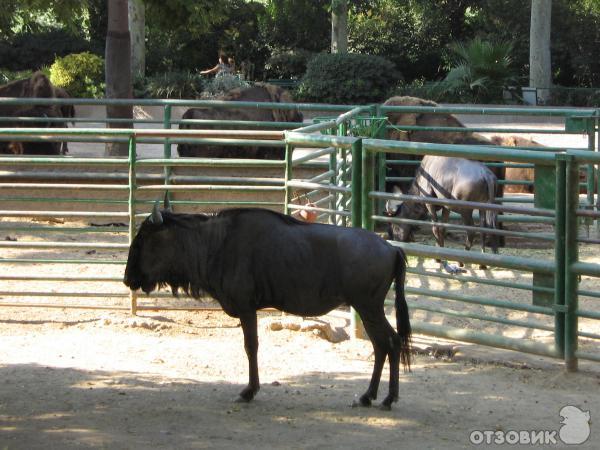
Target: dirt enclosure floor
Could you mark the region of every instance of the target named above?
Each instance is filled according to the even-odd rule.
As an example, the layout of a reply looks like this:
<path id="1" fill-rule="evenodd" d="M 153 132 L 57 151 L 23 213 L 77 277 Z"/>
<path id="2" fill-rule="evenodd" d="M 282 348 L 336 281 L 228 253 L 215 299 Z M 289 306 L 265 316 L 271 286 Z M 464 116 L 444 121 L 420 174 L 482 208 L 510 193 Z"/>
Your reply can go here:
<path id="1" fill-rule="evenodd" d="M 473 447 L 469 440 L 472 431 L 556 431 L 561 429 L 559 411 L 568 404 L 590 411 L 592 436 L 580 448 L 598 448 L 597 418 L 600 413 L 600 371 L 593 368 L 568 375 L 559 364 L 514 353 L 500 355 L 469 345 L 450 358 L 443 352 L 433 352 L 426 341 L 416 335 L 417 352 L 412 372 L 401 375 L 401 397 L 391 411 L 350 406 L 366 388 L 372 367 L 372 350 L 368 341 L 344 339 L 334 344 L 310 328 L 305 332 L 274 328 L 272 321 L 285 320 L 279 315 L 261 314 L 259 360 L 262 388 L 254 402 L 245 405 L 233 402 L 247 380 L 247 366 L 239 323 L 220 312 L 145 312 L 136 318 L 125 312 L 111 312 L 8 308 L 0 310 L 0 449 L 71 449 L 100 448 L 113 449 L 282 448 L 339 448 L 364 449 L 387 448 L 444 449 Z M 324 317 L 334 332 L 343 334 L 348 324 L 344 317 Z M 387 366 L 382 379 L 380 400 L 387 392 Z M 557 444 L 549 447 L 563 447 L 556 432 Z"/>

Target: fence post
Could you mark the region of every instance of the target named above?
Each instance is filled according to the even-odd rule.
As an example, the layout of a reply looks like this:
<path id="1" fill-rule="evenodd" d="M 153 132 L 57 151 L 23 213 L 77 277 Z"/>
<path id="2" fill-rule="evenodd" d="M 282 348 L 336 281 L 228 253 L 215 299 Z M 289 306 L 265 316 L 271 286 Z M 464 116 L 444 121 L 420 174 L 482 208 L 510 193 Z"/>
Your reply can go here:
<path id="1" fill-rule="evenodd" d="M 362 150 L 362 174 L 361 201 L 362 227 L 373 232 L 373 221 L 372 219 L 374 202 L 370 199 L 369 194 L 374 187 L 374 151 L 369 151 L 364 148 Z"/>
<path id="2" fill-rule="evenodd" d="M 171 129 L 171 124 L 172 106 L 168 104 L 164 106 L 163 123 L 163 127 L 166 131 Z M 164 149 L 163 153 L 165 159 L 170 159 L 172 155 L 171 151 L 171 147 L 170 138 L 165 138 Z M 164 166 L 164 184 L 166 185 L 170 184 L 170 178 L 172 171 L 172 166 Z M 170 195 L 168 189 L 165 193 L 165 198 L 171 200 Z"/>
<path id="3" fill-rule="evenodd" d="M 284 214 L 289 215 L 289 205 L 291 202 L 291 191 L 289 183 L 293 176 L 293 169 L 292 165 L 293 157 L 293 151 L 294 147 L 290 144 L 286 142 L 285 151 L 285 162 L 286 160 L 284 179 L 285 177 L 284 196 L 285 194 L 284 203 Z"/>
<path id="4" fill-rule="evenodd" d="M 362 191 L 362 185 L 363 181 L 362 176 L 362 139 L 357 139 L 355 143 L 353 143 L 351 148 L 352 158 L 352 164 L 351 187 L 352 191 L 351 196 L 351 216 L 352 226 L 359 228 L 362 226 L 362 197 L 361 199 Z"/>
<path id="5" fill-rule="evenodd" d="M 336 185 L 345 186 L 346 156 L 346 148 L 336 148 L 334 154 L 336 159 Z M 336 210 L 344 210 L 347 194 L 341 192 L 336 199 Z M 344 122 L 338 126 L 338 136 L 346 137 L 348 130 L 348 124 Z M 347 219 L 345 215 L 341 215 L 336 222 L 337 225 L 347 226 Z M 338 151 L 340 159 L 338 159 Z M 340 164 L 337 164 L 338 160 Z"/>
<path id="6" fill-rule="evenodd" d="M 578 259 L 578 218 L 576 213 L 579 203 L 579 165 L 571 155 L 566 155 L 566 165 L 565 226 L 565 283 L 564 300 L 566 309 L 565 314 L 565 363 L 567 372 L 577 371 L 578 363 L 576 353 L 578 346 L 578 319 L 577 315 L 578 307 L 578 278 L 571 268 Z"/>
<path id="7" fill-rule="evenodd" d="M 135 236 L 136 228 L 136 207 L 135 202 L 136 180 L 136 140 L 135 136 L 130 136 L 129 141 L 129 156 L 128 160 L 129 170 L 129 175 L 128 179 L 129 187 L 128 203 L 129 225 L 129 244 L 131 244 Z M 130 291 L 130 308 L 131 314 L 136 315 L 137 313 L 137 293 L 133 291 Z"/>
<path id="8" fill-rule="evenodd" d="M 362 186 L 363 182 L 362 171 L 362 157 L 363 153 L 362 144 L 362 139 L 357 139 L 352 145 L 351 149 L 352 157 L 352 166 L 351 185 L 352 189 L 351 206 L 351 216 L 352 226 L 358 228 L 362 227 Z M 351 329 L 353 334 L 353 338 L 366 338 L 366 333 L 357 312 L 351 307 Z"/>
<path id="9" fill-rule="evenodd" d="M 556 157 L 556 185 L 555 208 L 555 263 L 554 286 L 554 331 L 555 347 L 559 358 L 563 359 L 565 355 L 565 278 L 566 274 L 565 253 L 566 199 L 566 176 L 567 156 L 559 153 Z"/>

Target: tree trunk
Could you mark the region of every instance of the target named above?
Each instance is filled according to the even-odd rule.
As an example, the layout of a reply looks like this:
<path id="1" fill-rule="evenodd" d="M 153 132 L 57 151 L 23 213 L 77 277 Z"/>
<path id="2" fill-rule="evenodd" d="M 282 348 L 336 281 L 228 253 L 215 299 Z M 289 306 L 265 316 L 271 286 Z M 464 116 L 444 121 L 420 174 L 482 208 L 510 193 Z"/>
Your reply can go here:
<path id="1" fill-rule="evenodd" d="M 531 12 L 530 35 L 530 87 L 541 88 L 550 88 L 552 83 L 551 54 L 550 48 L 551 36 L 551 18 L 552 0 L 532 0 Z M 538 92 L 538 101 L 543 104 L 549 99 L 550 93 L 548 89 L 540 89 Z"/>
<path id="2" fill-rule="evenodd" d="M 131 36 L 131 40 L 132 76 L 134 80 L 136 77 L 145 78 L 145 8 L 143 0 L 128 0 L 129 18 L 129 28 Z"/>
<path id="3" fill-rule="evenodd" d="M 348 49 L 348 33 L 347 29 L 348 9 L 347 0 L 332 0 L 332 26 L 331 49 L 331 53 L 347 53 Z"/>
<path id="4" fill-rule="evenodd" d="M 108 27 L 106 41 L 105 75 L 107 99 L 132 99 L 131 62 L 131 43 L 128 25 L 128 0 L 108 0 Z M 108 105 L 107 110 L 107 118 L 119 118 L 132 119 L 132 105 Z M 107 156 L 128 156 L 128 143 L 107 143 L 105 152 Z M 108 128 L 132 128 L 132 123 L 108 124 Z"/>

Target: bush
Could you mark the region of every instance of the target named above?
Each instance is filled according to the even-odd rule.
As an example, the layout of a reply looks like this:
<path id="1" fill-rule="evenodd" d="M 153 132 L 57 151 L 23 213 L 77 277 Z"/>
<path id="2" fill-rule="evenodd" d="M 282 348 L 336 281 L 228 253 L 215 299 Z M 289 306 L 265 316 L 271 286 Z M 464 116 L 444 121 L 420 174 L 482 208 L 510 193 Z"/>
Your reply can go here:
<path id="1" fill-rule="evenodd" d="M 57 56 L 61 57 L 69 54 L 82 52 L 90 49 L 91 44 L 82 37 L 74 35 L 64 30 L 57 29 L 57 30 L 46 31 L 37 33 L 20 33 L 5 40 L 0 41 L 0 61 L 2 61 L 2 67 L 14 71 L 30 70 L 33 71 L 38 70 L 42 66 L 52 64 Z"/>
<path id="2" fill-rule="evenodd" d="M 274 53 L 267 61 L 265 68 L 265 79 L 300 79 L 306 72 L 308 62 L 314 55 L 314 53 L 301 49 L 287 51 Z"/>
<path id="3" fill-rule="evenodd" d="M 306 74 L 302 79 L 295 96 L 298 100 L 314 102 L 357 104 L 382 101 L 387 97 L 391 90 L 401 78 L 400 74 L 392 63 L 382 57 L 358 54 L 320 54 L 312 59 L 308 64 Z"/>
<path id="4" fill-rule="evenodd" d="M 50 80 L 54 85 L 64 88 L 72 97 L 95 98 L 99 98 L 104 96 L 104 61 L 100 56 L 87 52 L 73 54 L 57 58 L 50 68 Z"/>
<path id="5" fill-rule="evenodd" d="M 194 99 L 200 97 L 204 83 L 201 76 L 188 71 L 173 71 L 155 75 L 147 78 L 144 86 L 140 86 L 141 82 L 137 79 L 134 88 L 136 97 L 163 98 L 175 98 Z"/>

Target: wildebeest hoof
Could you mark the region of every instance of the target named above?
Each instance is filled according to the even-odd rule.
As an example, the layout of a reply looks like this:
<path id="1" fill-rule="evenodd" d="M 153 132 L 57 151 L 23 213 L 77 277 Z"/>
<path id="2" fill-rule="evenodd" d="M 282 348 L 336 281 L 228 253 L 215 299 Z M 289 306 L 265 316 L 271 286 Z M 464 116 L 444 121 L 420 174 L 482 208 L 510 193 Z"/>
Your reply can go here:
<path id="1" fill-rule="evenodd" d="M 391 411 L 391 404 L 382 403 L 379 408 L 380 410 L 385 411 Z"/>
<path id="2" fill-rule="evenodd" d="M 479 269 L 484 270 L 485 270 L 489 267 L 487 265 L 481 264 L 479 265 Z"/>
<path id="3" fill-rule="evenodd" d="M 363 394 L 359 399 L 359 403 L 358 401 L 357 406 L 366 407 L 371 407 L 372 405 L 372 400 L 370 396 L 366 394 Z"/>
<path id="4" fill-rule="evenodd" d="M 458 266 L 462 268 L 463 266 L 464 268 L 464 263 L 462 262 L 460 262 L 459 261 Z"/>
<path id="5" fill-rule="evenodd" d="M 258 389 L 254 389 L 249 386 L 248 386 L 242 390 L 239 395 L 235 402 L 238 403 L 247 403 L 251 401 L 254 397 Z"/>

